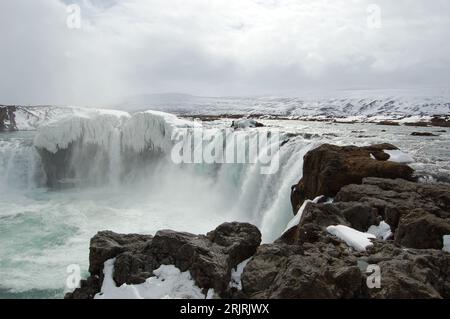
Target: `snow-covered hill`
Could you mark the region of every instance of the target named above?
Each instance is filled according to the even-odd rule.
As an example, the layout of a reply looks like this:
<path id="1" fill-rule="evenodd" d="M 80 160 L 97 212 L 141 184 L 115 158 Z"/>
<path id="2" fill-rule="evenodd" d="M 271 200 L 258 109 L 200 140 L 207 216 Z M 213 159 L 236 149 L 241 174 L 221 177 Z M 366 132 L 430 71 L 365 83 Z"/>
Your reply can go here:
<path id="1" fill-rule="evenodd" d="M 390 90 L 386 91 L 372 90 L 315 92 L 304 94 L 300 97 L 200 97 L 188 95 L 172 94 L 161 95 L 151 98 L 142 97 L 139 102 L 122 104 L 114 107 L 132 113 L 138 111 L 153 110 L 166 112 L 184 116 L 188 115 L 236 115 L 260 117 L 277 117 L 297 119 L 342 118 L 349 120 L 362 121 L 401 120 L 405 122 L 411 121 L 428 120 L 435 115 L 450 115 L 450 90 L 437 89 L 425 91 L 401 90 Z M 95 111 L 94 109 L 75 107 L 39 106 L 29 107 L 19 107 L 16 112 L 16 119 L 18 130 L 32 130 L 56 120 L 63 118 Z"/>
<path id="2" fill-rule="evenodd" d="M 184 115 L 229 115 L 238 114 L 279 116 L 292 118 L 313 117 L 374 117 L 396 119 L 408 116 L 428 116 L 450 114 L 450 91 L 445 89 L 416 90 L 366 90 L 310 92 L 301 94 L 297 97 L 200 97 L 186 95 L 158 95 L 156 99 L 151 96 L 141 97 L 137 101 L 136 99 L 117 107 L 135 110 L 154 109 Z"/>

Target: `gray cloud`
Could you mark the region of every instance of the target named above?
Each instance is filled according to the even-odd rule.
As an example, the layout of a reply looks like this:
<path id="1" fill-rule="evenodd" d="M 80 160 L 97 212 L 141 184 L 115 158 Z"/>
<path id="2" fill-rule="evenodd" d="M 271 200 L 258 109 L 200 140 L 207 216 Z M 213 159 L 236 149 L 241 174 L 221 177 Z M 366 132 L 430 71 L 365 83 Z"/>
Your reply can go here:
<path id="1" fill-rule="evenodd" d="M 334 0 L 247 0 L 195 0 L 187 2 L 182 0 L 100 0 L 63 0 L 9 0 L 0 2 L 0 71 L 0 103 L 37 104 L 71 104 L 96 105 L 115 104 L 125 96 L 163 92 L 183 92 L 201 95 L 295 94 L 303 89 L 354 88 L 360 87 L 369 88 L 448 86 L 450 79 L 450 44 L 446 39 L 450 38 L 450 2 L 443 0 L 434 1 L 418 0 Z M 82 7 L 82 28 L 72 30 L 66 27 L 66 6 L 75 2 Z M 368 5 L 376 3 L 381 10 L 381 28 L 368 28 Z"/>

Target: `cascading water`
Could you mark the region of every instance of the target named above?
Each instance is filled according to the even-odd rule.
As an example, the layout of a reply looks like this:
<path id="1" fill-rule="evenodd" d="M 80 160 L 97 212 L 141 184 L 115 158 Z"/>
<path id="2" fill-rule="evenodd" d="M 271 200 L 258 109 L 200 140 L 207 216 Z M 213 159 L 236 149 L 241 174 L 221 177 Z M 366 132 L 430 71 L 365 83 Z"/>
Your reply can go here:
<path id="1" fill-rule="evenodd" d="M 40 128 L 37 132 L 11 133 L 10 137 L 3 135 L 0 144 L 0 163 L 2 192 L 0 204 L 0 238 L 2 245 L 0 252 L 0 297 L 12 297 L 31 296 L 46 297 L 63 296 L 67 265 L 79 264 L 85 275 L 88 267 L 88 240 L 98 231 L 107 229 L 124 233 L 145 233 L 152 234 L 161 229 L 171 229 L 204 234 L 225 221 L 247 221 L 263 228 L 264 241 L 275 239 L 292 215 L 289 200 L 289 188 L 296 180 L 301 171 L 298 152 L 307 144 L 301 139 L 288 141 L 280 150 L 280 168 L 275 174 L 261 175 L 262 163 L 204 163 L 200 160 L 193 163 L 174 163 L 171 152 L 175 143 L 172 137 L 180 132 L 187 135 L 186 142 L 194 154 L 202 149 L 215 160 L 219 153 L 236 155 L 236 159 L 247 158 L 252 152 L 249 141 L 257 138 L 257 130 L 227 130 L 229 124 L 204 128 L 207 133 L 223 133 L 224 139 L 203 140 L 201 144 L 194 144 L 189 138 L 194 136 L 198 123 L 179 119 L 173 115 L 157 112 L 146 112 L 130 115 L 123 112 L 98 111 L 85 114 L 74 114 Z M 280 222 L 271 224 L 265 212 L 272 212 L 274 220 L 280 217 Z M 271 139 L 268 145 L 281 142 Z M 279 202 L 281 210 L 275 211 Z"/>
<path id="2" fill-rule="evenodd" d="M 42 169 L 39 155 L 32 143 L 32 142 L 28 137 L 30 134 L 26 132 L 22 133 L 11 133 L 5 134 L 9 137 L 0 141 L 0 190 L 4 193 L 10 191 L 23 190 L 29 190 L 43 185 L 45 181 L 45 174 Z"/>
<path id="3" fill-rule="evenodd" d="M 207 205 L 213 205 L 224 218 L 250 222 L 262 228 L 264 240 L 273 240 L 282 231 L 290 216 L 290 186 L 296 182 L 301 174 L 302 158 L 312 144 L 303 142 L 299 139 L 288 141 L 286 136 L 282 135 L 286 143 L 281 146 L 280 136 L 269 137 L 266 147 L 259 150 L 254 149 L 259 141 L 259 130 L 230 130 L 224 127 L 204 129 L 199 132 L 207 136 L 199 142 L 193 139 L 201 127 L 199 123 L 179 119 L 172 115 L 159 112 L 147 111 L 128 117 L 121 114 L 115 116 L 100 113 L 91 117 L 75 118 L 41 130 L 35 138 L 35 145 L 41 150 L 51 155 L 46 157 L 47 166 L 64 166 L 48 169 L 61 171 L 65 180 L 71 174 L 70 180 L 79 185 L 108 185 L 118 187 L 127 180 L 127 188 L 132 188 L 139 183 L 141 189 L 153 189 L 155 185 L 164 181 L 164 185 L 147 196 L 155 196 L 155 192 L 165 202 L 170 203 L 179 190 L 180 178 L 200 188 L 188 187 L 182 190 L 191 200 L 208 201 L 214 196 L 215 202 Z M 187 138 L 183 140 L 183 152 L 188 148 L 192 154 L 192 163 L 178 163 L 171 158 L 176 135 L 184 132 Z M 268 164 L 274 166 L 270 174 L 263 173 L 265 162 L 260 160 L 272 147 L 276 150 L 277 162 Z M 70 153 L 64 155 L 64 162 L 57 159 L 65 152 Z M 205 162 L 206 154 L 210 154 L 211 162 Z M 61 184 L 61 180 L 51 185 Z M 170 178 L 175 171 L 177 176 Z M 252 162 L 252 154 L 256 156 Z M 200 202 L 194 206 L 202 206 Z M 266 216 L 268 212 L 273 215 Z M 200 153 L 200 158 L 195 157 Z"/>
<path id="4" fill-rule="evenodd" d="M 293 216 L 289 198 L 291 186 L 301 178 L 304 153 L 324 142 L 365 145 L 395 140 L 396 145 L 413 156 L 416 161 L 413 165 L 418 170 L 449 176 L 450 166 L 448 159 L 448 133 L 427 142 L 411 137 L 409 127 L 381 127 L 369 124 L 354 124 L 351 129 L 357 131 L 372 130 L 369 137 L 356 139 L 349 134 L 349 125 L 326 125 L 320 123 L 289 121 L 267 121 L 268 131 L 282 130 L 281 136 L 271 135 L 263 151 L 275 144 L 278 161 L 264 162 L 264 152 L 258 154 L 254 163 L 239 162 L 233 163 L 194 161 L 190 163 L 178 163 L 173 159 L 174 135 L 193 137 L 200 123 L 178 119 L 172 115 L 152 111 L 133 114 L 111 111 L 77 111 L 34 132 L 4 133 L 0 137 L 0 297 L 59 297 L 63 295 L 67 276 L 66 267 L 72 264 L 79 265 L 83 276 L 87 274 L 89 239 L 100 230 L 110 230 L 123 233 L 139 233 L 152 234 L 161 229 L 171 229 L 196 233 L 206 233 L 223 222 L 235 221 L 250 222 L 259 227 L 266 242 L 276 239 Z M 206 135 L 223 134 L 223 139 L 204 139 L 201 144 L 192 144 L 188 137 L 182 144 L 196 154 L 202 149 L 210 160 L 221 154 L 246 157 L 253 153 L 250 141 L 255 140 L 263 129 L 229 130 L 231 120 L 203 124 Z M 274 174 L 262 174 L 268 170 Z"/>

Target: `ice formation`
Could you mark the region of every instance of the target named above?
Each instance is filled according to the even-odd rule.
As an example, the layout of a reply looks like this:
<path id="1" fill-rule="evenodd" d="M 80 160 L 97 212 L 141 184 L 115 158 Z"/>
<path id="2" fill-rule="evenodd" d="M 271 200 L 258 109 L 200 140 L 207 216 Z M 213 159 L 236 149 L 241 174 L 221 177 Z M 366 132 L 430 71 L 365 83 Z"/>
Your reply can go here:
<path id="1" fill-rule="evenodd" d="M 444 235 L 443 238 L 443 251 L 448 252 L 450 253 L 450 235 Z"/>
<path id="2" fill-rule="evenodd" d="M 343 225 L 339 225 L 335 226 L 331 226 L 327 227 L 327 232 L 337 237 L 346 242 L 347 245 L 351 247 L 357 251 L 365 251 L 367 247 L 373 245 L 370 239 L 376 238 L 376 236 L 372 234 L 366 233 L 361 232 L 347 226 Z"/>
<path id="3" fill-rule="evenodd" d="M 304 210 L 306 207 L 308 203 L 317 203 L 325 196 L 319 196 L 312 200 L 305 200 L 305 201 L 302 205 L 297 213 L 294 217 L 287 225 L 284 231 L 282 232 L 284 233 L 293 227 L 299 224 L 301 220 Z"/>
<path id="4" fill-rule="evenodd" d="M 182 120 L 171 114 L 155 111 L 147 111 L 134 114 L 125 124 L 122 129 L 122 142 L 123 146 L 130 148 L 136 152 L 139 153 L 148 148 L 164 152 L 168 152 L 172 146 L 172 136 L 177 128 L 190 128 L 194 126 L 194 123 L 184 120 Z"/>
<path id="5" fill-rule="evenodd" d="M 385 150 L 383 151 L 389 155 L 390 155 L 389 161 L 407 164 L 409 163 L 413 163 L 414 161 L 414 159 L 409 155 L 399 150 Z"/>
<path id="6" fill-rule="evenodd" d="M 126 112 L 107 110 L 85 110 L 84 112 L 80 112 L 73 116 L 65 118 L 40 128 L 34 142 L 36 147 L 55 153 L 60 149 L 66 149 L 73 142 L 80 140 L 85 144 L 94 144 L 106 148 L 110 147 L 111 140 L 113 135 L 118 132 L 120 136 L 119 142 L 121 147 L 127 148 L 139 153 L 147 149 L 165 152 L 171 149 L 171 139 L 175 129 L 193 127 L 195 123 L 182 120 L 173 115 L 161 112 L 153 111 L 139 112 L 132 116 Z"/>
<path id="7" fill-rule="evenodd" d="M 367 233 L 374 235 L 376 238 L 385 240 L 392 236 L 392 232 L 390 226 L 386 222 L 382 221 L 378 226 L 373 225 L 368 229 Z"/>
<path id="8" fill-rule="evenodd" d="M 104 268 L 104 278 L 101 290 L 95 297 L 95 299 L 205 299 L 206 297 L 192 279 L 189 271 L 182 272 L 173 265 L 163 265 L 153 271 L 155 276 L 148 278 L 143 284 L 130 285 L 124 284 L 117 288 L 113 278 L 115 258 L 105 261 Z M 209 291 L 207 296 L 212 296 Z"/>
<path id="9" fill-rule="evenodd" d="M 232 270 L 231 276 L 230 287 L 235 288 L 239 290 L 243 289 L 242 288 L 241 276 L 245 267 L 250 260 L 252 258 L 249 258 L 237 265 L 235 269 Z"/>
<path id="10" fill-rule="evenodd" d="M 109 146 L 111 134 L 115 128 L 119 128 L 125 120 L 129 118 L 129 114 L 125 112 L 104 110 L 85 110 L 84 112 L 80 112 L 73 116 L 68 117 L 41 127 L 35 137 L 34 145 L 39 148 L 48 150 L 50 152 L 55 153 L 60 149 L 65 149 L 73 142 L 82 139 L 84 144 L 94 144 L 105 147 Z"/>

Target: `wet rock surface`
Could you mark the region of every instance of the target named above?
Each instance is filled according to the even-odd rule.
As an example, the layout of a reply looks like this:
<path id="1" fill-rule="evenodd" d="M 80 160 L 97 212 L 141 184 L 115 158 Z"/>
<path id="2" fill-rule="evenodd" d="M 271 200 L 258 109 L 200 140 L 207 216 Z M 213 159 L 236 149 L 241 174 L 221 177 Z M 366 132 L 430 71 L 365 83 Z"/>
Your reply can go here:
<path id="1" fill-rule="evenodd" d="M 327 144 L 323 144 L 317 148 L 308 152 L 304 157 L 303 176 L 299 183 L 292 187 L 291 196 L 291 202 L 294 214 L 296 214 L 298 210 L 306 199 L 313 199 L 318 196 L 323 195 L 327 197 L 334 197 L 343 186 L 354 184 L 360 184 L 365 177 L 400 178 L 411 180 L 413 179 L 413 170 L 408 165 L 389 161 L 390 155 L 384 152 L 384 150 L 396 150 L 397 148 L 390 144 L 380 144 L 366 147 L 348 146 L 339 146 Z"/>

